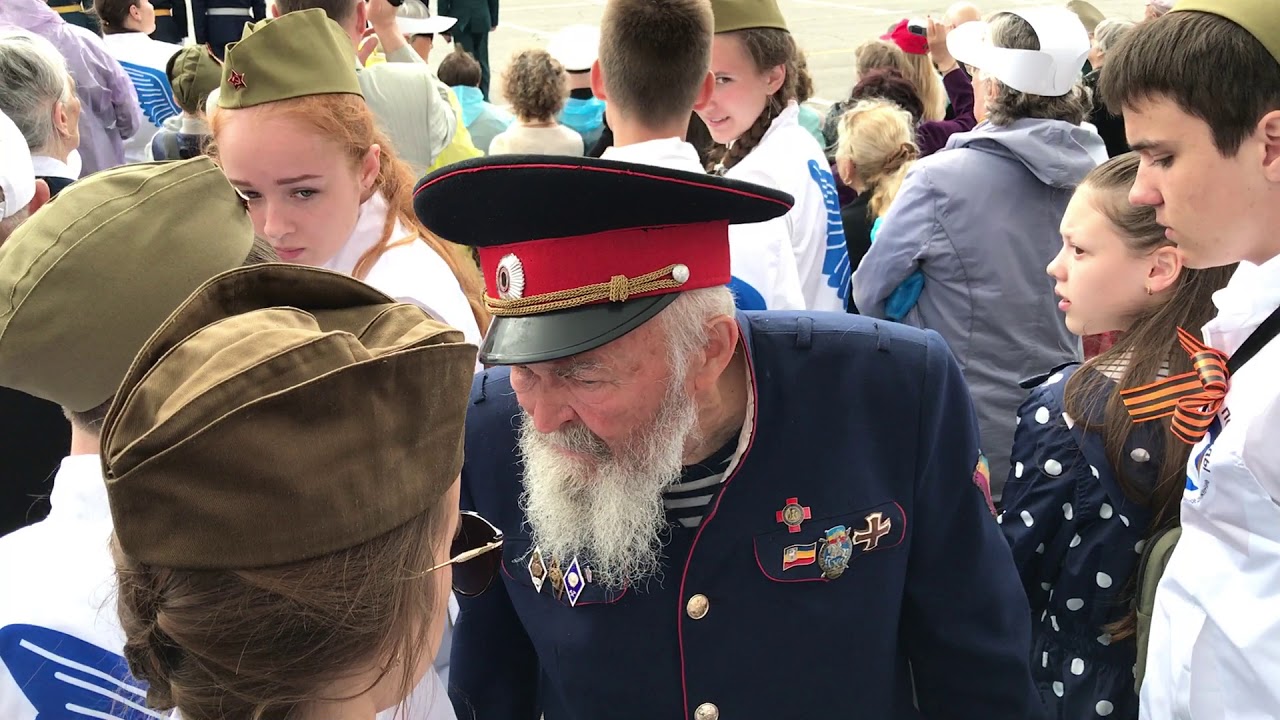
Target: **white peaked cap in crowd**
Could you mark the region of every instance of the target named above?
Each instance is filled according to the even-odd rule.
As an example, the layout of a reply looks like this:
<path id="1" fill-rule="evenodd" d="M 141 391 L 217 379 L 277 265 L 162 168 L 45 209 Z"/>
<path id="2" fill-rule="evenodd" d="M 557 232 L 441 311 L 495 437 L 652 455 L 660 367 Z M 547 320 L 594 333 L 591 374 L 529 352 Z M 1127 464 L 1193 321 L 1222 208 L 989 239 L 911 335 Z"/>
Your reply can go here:
<path id="1" fill-rule="evenodd" d="M 989 21 L 969 22 L 956 28 L 947 35 L 948 49 L 957 61 L 977 68 L 1017 91 L 1036 95 L 1058 97 L 1066 95 L 1079 80 L 1083 65 L 1090 50 L 1090 39 L 1084 25 L 1076 14 L 1062 7 L 1009 10 L 1024 20 L 1035 30 L 1041 50 L 1030 50 L 994 47 L 991 42 Z"/>
<path id="2" fill-rule="evenodd" d="M 397 23 L 402 33 L 407 36 L 422 35 L 431 35 L 448 32 L 457 22 L 457 18 L 440 15 L 432 16 L 426 2 L 422 0 L 404 0 L 403 4 L 397 9 Z"/>
<path id="3" fill-rule="evenodd" d="M 600 31 L 598 26 L 584 25 L 572 25 L 564 28 L 553 36 L 547 48 L 550 55 L 558 61 L 568 72 L 580 72 L 589 70 L 597 59 L 600 41 Z"/>
<path id="4" fill-rule="evenodd" d="M 35 174 L 29 149 L 25 139 L 21 132 L 8 116 L 0 111 L 0 192 L 3 192 L 3 198 L 0 202 L 0 219 L 6 219 L 15 215 L 30 203 L 35 194 Z"/>
<path id="5" fill-rule="evenodd" d="M 1149 4 L 1154 6 L 1165 12 L 1168 12 L 1172 10 L 1175 4 L 1175 0 L 1149 0 Z"/>

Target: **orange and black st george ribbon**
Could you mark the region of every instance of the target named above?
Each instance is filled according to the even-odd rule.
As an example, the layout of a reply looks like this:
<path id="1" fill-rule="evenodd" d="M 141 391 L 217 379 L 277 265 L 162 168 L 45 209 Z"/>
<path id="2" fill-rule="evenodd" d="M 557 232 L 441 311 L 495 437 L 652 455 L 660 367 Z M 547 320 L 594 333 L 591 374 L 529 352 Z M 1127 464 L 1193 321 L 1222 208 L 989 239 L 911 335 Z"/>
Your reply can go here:
<path id="1" fill-rule="evenodd" d="M 1123 391 L 1121 395 L 1124 404 L 1134 422 L 1145 422 L 1172 416 L 1171 431 L 1180 439 L 1189 444 L 1195 444 L 1204 436 L 1223 403 L 1229 386 L 1228 357 L 1220 351 L 1205 345 L 1184 329 L 1178 328 L 1178 341 L 1193 360 L 1193 370 L 1146 385 Z"/>

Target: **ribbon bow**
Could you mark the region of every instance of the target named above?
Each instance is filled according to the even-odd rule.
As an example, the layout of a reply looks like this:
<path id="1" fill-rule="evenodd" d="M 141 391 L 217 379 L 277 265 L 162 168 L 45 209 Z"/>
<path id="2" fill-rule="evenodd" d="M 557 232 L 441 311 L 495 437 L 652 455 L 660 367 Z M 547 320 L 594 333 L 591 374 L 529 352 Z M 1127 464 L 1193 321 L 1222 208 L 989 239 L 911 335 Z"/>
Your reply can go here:
<path id="1" fill-rule="evenodd" d="M 1223 404 L 1229 385 L 1228 357 L 1220 351 L 1206 345 L 1180 327 L 1177 335 L 1181 346 L 1191 357 L 1194 370 L 1143 386 L 1122 391 L 1121 395 L 1124 405 L 1135 423 L 1145 422 L 1172 416 L 1171 429 L 1175 436 L 1189 444 L 1194 444 L 1202 438 Z"/>

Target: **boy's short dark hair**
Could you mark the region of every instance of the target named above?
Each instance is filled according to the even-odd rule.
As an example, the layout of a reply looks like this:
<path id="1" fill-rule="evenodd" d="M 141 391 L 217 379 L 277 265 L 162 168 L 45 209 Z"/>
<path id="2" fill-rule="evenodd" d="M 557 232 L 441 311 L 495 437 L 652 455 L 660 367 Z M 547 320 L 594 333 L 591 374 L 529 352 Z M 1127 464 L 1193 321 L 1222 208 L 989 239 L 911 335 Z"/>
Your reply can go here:
<path id="1" fill-rule="evenodd" d="M 1265 114 L 1280 109 L 1280 63 L 1259 40 L 1241 26 L 1221 16 L 1203 12 L 1178 11 L 1139 25 L 1109 52 L 1097 86 L 1108 108 L 1115 114 L 1146 101 L 1168 98 L 1184 112 L 1207 122 L 1219 153 L 1225 157 L 1234 156 Z"/>
<path id="2" fill-rule="evenodd" d="M 609 101 L 643 124 L 660 125 L 688 118 L 709 68 L 714 21 L 709 0 L 608 0 L 602 17 L 599 60 Z"/>
<path id="3" fill-rule="evenodd" d="M 456 44 L 455 49 L 442 60 L 437 71 L 437 78 L 446 85 L 451 87 L 460 86 L 479 87 L 482 80 L 482 69 L 476 58 Z"/>

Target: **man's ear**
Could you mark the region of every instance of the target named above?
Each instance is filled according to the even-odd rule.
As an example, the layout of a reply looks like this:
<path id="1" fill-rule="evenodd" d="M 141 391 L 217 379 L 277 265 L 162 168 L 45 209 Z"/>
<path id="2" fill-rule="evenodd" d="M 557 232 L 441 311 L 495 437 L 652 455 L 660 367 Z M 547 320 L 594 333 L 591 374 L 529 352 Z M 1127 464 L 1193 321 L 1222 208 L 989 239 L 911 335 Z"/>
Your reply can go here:
<path id="1" fill-rule="evenodd" d="M 1273 183 L 1280 183 L 1280 110 L 1269 113 L 1263 117 L 1258 126 L 1258 132 L 1264 144 L 1264 172 L 1269 181 Z"/>
<path id="2" fill-rule="evenodd" d="M 281 16 L 281 12 L 278 6 L 273 2 L 270 6 L 270 11 L 273 18 L 278 18 Z"/>
<path id="3" fill-rule="evenodd" d="M 704 78 L 697 94 L 693 108 L 694 111 L 701 111 L 709 104 L 713 95 L 715 88 L 715 75 L 709 70 Z"/>
<path id="4" fill-rule="evenodd" d="M 590 85 L 593 95 L 597 98 L 603 101 L 607 101 L 608 99 L 606 92 L 603 75 L 599 60 L 593 62 L 590 71 Z"/>
<path id="5" fill-rule="evenodd" d="M 740 330 L 734 317 L 729 315 L 724 315 L 709 319 L 706 330 L 706 345 L 698 363 L 689 369 L 689 374 L 694 384 L 694 392 L 699 392 L 714 386 L 733 359 L 740 337 Z"/>

